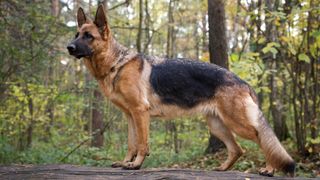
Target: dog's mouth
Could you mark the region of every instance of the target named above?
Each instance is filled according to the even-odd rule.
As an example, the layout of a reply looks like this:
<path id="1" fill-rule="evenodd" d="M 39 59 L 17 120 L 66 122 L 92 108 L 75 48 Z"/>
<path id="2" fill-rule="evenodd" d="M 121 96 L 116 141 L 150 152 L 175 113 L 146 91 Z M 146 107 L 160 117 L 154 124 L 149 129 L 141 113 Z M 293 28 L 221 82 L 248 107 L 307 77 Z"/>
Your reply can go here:
<path id="1" fill-rule="evenodd" d="M 91 53 L 84 53 L 86 54 L 83 53 L 79 54 L 81 53 L 69 52 L 70 56 L 71 55 L 77 58 L 78 59 L 80 59 L 84 57 L 88 58 L 92 57 L 93 53 L 93 51 L 89 52 Z"/>
<path id="2" fill-rule="evenodd" d="M 81 59 L 83 57 L 87 57 L 84 55 L 74 55 L 77 59 Z"/>

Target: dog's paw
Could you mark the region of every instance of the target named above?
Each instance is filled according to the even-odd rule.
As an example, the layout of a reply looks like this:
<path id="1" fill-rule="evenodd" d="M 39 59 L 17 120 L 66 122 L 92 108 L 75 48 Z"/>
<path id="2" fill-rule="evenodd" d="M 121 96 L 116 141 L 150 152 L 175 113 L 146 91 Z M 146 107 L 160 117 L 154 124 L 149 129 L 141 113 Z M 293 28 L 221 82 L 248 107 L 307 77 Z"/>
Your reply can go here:
<path id="1" fill-rule="evenodd" d="M 227 169 L 227 168 L 223 166 L 221 166 L 213 168 L 214 171 L 226 171 Z"/>
<path id="2" fill-rule="evenodd" d="M 128 170 L 136 170 L 140 169 L 141 165 L 137 165 L 133 163 L 135 162 L 128 162 L 124 164 L 123 164 L 122 168 Z"/>
<path id="3" fill-rule="evenodd" d="M 116 168 L 123 167 L 123 163 L 119 161 L 115 162 L 113 162 L 111 166 L 112 168 Z"/>
<path id="4" fill-rule="evenodd" d="M 273 177 L 274 171 L 274 169 L 266 168 L 262 168 L 259 170 L 259 174 L 263 176 Z"/>

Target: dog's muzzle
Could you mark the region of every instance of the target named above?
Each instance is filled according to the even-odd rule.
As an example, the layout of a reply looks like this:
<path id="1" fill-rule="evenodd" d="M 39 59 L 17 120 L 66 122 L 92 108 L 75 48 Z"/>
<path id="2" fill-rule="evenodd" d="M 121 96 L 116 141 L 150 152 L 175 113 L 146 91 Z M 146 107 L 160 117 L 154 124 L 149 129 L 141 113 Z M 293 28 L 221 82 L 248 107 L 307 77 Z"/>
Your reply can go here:
<path id="1" fill-rule="evenodd" d="M 77 46 L 76 44 L 72 43 L 71 43 L 67 45 L 67 47 L 69 54 L 79 59 L 83 57 L 88 57 L 92 56 L 93 52 L 89 47 L 85 46 Z"/>

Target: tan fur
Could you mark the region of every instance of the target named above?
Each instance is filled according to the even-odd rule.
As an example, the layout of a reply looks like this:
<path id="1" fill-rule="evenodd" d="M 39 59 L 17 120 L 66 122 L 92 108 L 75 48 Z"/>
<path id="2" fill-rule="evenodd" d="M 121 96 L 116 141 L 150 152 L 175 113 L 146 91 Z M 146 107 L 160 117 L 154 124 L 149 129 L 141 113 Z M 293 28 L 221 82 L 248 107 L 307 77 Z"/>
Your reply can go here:
<path id="1" fill-rule="evenodd" d="M 87 20 L 83 13 L 79 9 L 78 22 L 87 22 L 83 24 L 79 24 L 79 29 L 80 37 L 84 32 L 89 31 L 93 35 L 95 40 L 89 45 L 94 51 L 93 57 L 84 58 L 84 63 L 90 72 L 96 79 L 103 94 L 125 113 L 128 120 L 128 149 L 127 154 L 123 161 L 114 163 L 114 167 L 123 167 L 129 169 L 138 169 L 142 164 L 146 155 L 149 153 L 148 141 L 149 127 L 149 121 L 150 117 L 158 117 L 167 119 L 171 119 L 176 117 L 201 115 L 207 118 L 207 121 L 210 131 L 224 142 L 228 150 L 228 159 L 216 170 L 227 170 L 233 165 L 243 152 L 241 148 L 236 142 L 233 133 L 234 133 L 244 138 L 249 139 L 259 144 L 265 154 L 268 166 L 264 171 L 273 173 L 274 169 L 281 169 L 287 163 L 292 161 L 291 157 L 285 151 L 266 123 L 257 104 L 257 100 L 252 90 L 247 86 L 234 86 L 220 87 L 213 98 L 207 100 L 190 109 L 182 108 L 176 105 L 164 104 L 153 90 L 149 80 L 152 67 L 151 65 L 161 63 L 164 59 L 155 57 L 150 61 L 143 60 L 136 52 L 131 51 L 117 43 L 112 37 L 111 33 L 107 24 L 102 33 L 93 22 Z M 101 11 L 101 6 L 99 6 L 96 19 L 98 18 L 100 25 L 107 18 L 98 16 L 105 13 Z"/>

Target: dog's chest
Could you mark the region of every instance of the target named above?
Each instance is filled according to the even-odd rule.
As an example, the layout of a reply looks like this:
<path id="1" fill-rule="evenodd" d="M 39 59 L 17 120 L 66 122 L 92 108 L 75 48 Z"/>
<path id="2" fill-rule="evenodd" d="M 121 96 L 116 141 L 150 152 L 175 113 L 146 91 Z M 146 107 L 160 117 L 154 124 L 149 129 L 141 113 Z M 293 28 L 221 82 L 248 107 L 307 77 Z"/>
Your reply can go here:
<path id="1" fill-rule="evenodd" d="M 116 74 L 116 72 L 110 72 L 107 76 L 102 79 L 97 79 L 99 86 L 101 90 L 106 97 L 113 102 L 114 101 L 117 99 L 118 99 L 122 96 L 115 90 L 114 81 Z"/>

